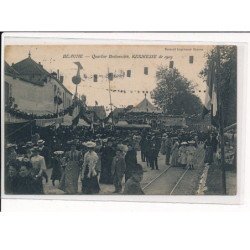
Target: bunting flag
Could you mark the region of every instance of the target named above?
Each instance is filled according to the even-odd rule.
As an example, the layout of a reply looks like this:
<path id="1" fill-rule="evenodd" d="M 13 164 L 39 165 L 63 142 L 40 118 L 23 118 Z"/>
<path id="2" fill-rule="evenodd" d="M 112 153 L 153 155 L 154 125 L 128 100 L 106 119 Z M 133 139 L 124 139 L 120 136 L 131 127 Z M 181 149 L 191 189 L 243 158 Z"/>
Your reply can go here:
<path id="1" fill-rule="evenodd" d="M 208 67 L 207 80 L 205 101 L 204 105 L 202 117 L 204 118 L 206 114 L 208 114 L 211 110 L 212 91 L 213 87 L 213 83 L 215 76 L 214 62 Z"/>
<path id="2" fill-rule="evenodd" d="M 76 102 L 75 105 L 72 115 L 72 125 L 73 127 L 77 125 L 79 121 L 80 117 L 80 108 L 78 104 Z"/>
<path id="3" fill-rule="evenodd" d="M 212 125 L 216 126 L 217 128 L 218 124 L 218 112 L 217 93 L 217 86 L 215 70 L 215 63 L 213 62 L 209 65 L 207 79 L 206 93 L 205 100 L 202 117 L 203 117 L 204 120 L 205 115 L 211 112 L 211 121 Z"/>
<path id="4" fill-rule="evenodd" d="M 108 73 L 108 77 L 109 81 L 113 81 L 113 73 Z"/>

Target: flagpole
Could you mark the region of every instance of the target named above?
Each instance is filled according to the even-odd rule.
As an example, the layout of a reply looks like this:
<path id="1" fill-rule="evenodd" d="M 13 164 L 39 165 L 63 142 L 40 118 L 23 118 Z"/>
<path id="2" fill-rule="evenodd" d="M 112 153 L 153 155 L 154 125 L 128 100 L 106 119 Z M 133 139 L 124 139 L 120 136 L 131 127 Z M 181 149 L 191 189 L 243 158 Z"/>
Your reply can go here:
<path id="1" fill-rule="evenodd" d="M 224 142 L 225 144 L 224 135 L 224 109 L 222 95 L 222 81 L 220 73 L 220 66 L 221 68 L 220 61 L 220 48 L 218 45 L 217 48 L 217 89 L 219 93 L 218 94 L 218 102 L 217 102 L 219 105 L 219 129 L 221 152 L 221 161 L 222 181 L 222 190 L 223 194 L 226 194 L 226 181 L 225 162 L 225 155 Z"/>
<path id="2" fill-rule="evenodd" d="M 111 92 L 110 81 L 109 68 L 108 69 L 108 74 L 109 88 L 109 92 L 110 106 L 111 114 L 112 126 L 113 124 L 113 115 L 112 111 L 113 111 L 112 105 Z"/>

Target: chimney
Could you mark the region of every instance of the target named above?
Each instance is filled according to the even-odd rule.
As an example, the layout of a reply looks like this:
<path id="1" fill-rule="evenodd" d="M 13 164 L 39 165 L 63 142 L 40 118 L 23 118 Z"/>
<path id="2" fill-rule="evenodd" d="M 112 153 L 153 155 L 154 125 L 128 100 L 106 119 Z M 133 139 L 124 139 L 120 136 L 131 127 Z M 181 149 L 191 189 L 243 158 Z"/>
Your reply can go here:
<path id="1" fill-rule="evenodd" d="M 60 80 L 60 83 L 63 83 L 64 79 L 64 76 L 61 75 L 60 78 L 59 82 Z"/>
<path id="2" fill-rule="evenodd" d="M 60 80 L 59 72 L 59 68 L 57 71 L 57 79 Z"/>

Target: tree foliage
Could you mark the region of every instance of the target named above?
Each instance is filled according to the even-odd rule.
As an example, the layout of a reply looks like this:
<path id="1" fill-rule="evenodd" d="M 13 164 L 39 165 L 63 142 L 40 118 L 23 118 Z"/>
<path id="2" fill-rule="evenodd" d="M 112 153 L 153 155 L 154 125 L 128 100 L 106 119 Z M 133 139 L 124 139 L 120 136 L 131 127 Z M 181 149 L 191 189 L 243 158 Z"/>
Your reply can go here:
<path id="1" fill-rule="evenodd" d="M 202 110 L 202 104 L 200 98 L 194 94 L 194 89 L 193 85 L 190 81 L 180 74 L 176 68 L 170 69 L 171 68 L 161 66 L 157 70 L 156 75 L 157 83 L 157 87 L 151 92 L 151 96 L 155 104 L 159 106 L 166 114 L 177 115 L 187 114 L 190 115 L 197 114 L 201 114 Z"/>
<path id="2" fill-rule="evenodd" d="M 225 126 L 231 125 L 236 122 L 237 118 L 236 119 L 237 105 L 237 46 L 219 46 L 214 48 L 211 52 L 206 55 L 207 59 L 206 64 L 204 68 L 200 73 L 200 75 L 206 82 L 208 74 L 208 68 L 213 60 L 216 64 L 216 73 L 215 71 L 217 82 L 217 86 L 221 89 L 217 90 L 221 93 L 220 101 L 222 102 L 224 113 L 224 120 Z"/>

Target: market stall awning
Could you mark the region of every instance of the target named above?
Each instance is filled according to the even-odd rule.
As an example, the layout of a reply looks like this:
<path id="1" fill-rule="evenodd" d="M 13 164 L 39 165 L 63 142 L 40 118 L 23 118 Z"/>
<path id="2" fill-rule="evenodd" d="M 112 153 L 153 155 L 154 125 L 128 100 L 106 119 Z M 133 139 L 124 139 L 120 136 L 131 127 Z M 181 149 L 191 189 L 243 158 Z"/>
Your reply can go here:
<path id="1" fill-rule="evenodd" d="M 63 126 L 71 126 L 72 124 L 72 116 L 68 115 L 65 115 L 63 118 L 63 122 L 60 124 Z M 82 119 L 79 119 L 79 121 L 77 125 L 78 126 L 83 126 L 87 127 L 91 126 L 84 120 Z"/>
<path id="2" fill-rule="evenodd" d="M 119 121 L 116 125 L 115 123 L 115 127 L 120 128 L 129 128 L 133 129 L 134 127 L 134 129 L 139 128 L 151 128 L 151 126 L 147 124 L 129 124 L 125 121 Z"/>
<path id="3" fill-rule="evenodd" d="M 54 125 L 59 124 L 61 124 L 63 121 L 63 117 L 58 117 L 58 118 L 42 119 L 37 119 L 35 120 L 36 124 L 36 126 L 45 127 Z"/>
<path id="4" fill-rule="evenodd" d="M 5 112 L 5 118 L 4 120 L 6 124 L 10 124 L 23 123 L 29 122 L 30 121 L 25 119 L 19 118 L 17 118 L 9 113 Z"/>

